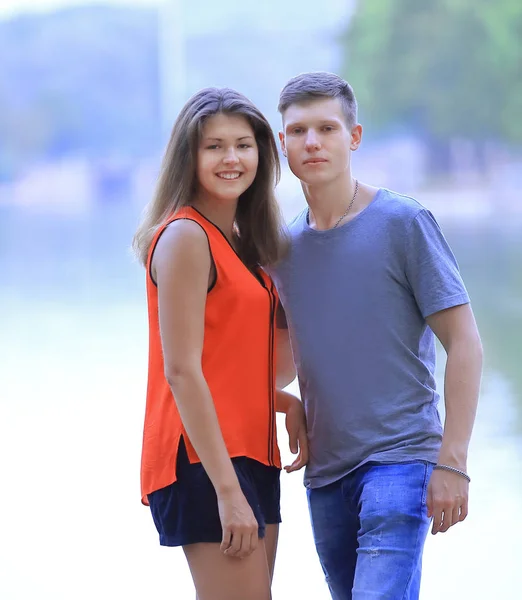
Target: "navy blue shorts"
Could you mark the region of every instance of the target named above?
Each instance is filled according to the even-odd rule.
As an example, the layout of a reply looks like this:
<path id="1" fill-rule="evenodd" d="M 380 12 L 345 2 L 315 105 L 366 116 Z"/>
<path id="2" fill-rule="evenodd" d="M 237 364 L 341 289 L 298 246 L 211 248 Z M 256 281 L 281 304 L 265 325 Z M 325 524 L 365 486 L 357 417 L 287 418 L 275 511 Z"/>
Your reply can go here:
<path id="1" fill-rule="evenodd" d="M 177 482 L 149 494 L 148 498 L 154 522 L 158 531 L 161 546 L 180 546 L 203 542 L 218 543 L 222 542 L 222 531 L 215 490 L 201 463 L 190 464 L 183 439 L 181 439 L 177 459 Z M 264 538 L 266 524 L 280 523 L 280 468 L 267 466 L 246 456 L 231 459 L 242 490 L 253 511 L 259 525 L 259 537 Z"/>

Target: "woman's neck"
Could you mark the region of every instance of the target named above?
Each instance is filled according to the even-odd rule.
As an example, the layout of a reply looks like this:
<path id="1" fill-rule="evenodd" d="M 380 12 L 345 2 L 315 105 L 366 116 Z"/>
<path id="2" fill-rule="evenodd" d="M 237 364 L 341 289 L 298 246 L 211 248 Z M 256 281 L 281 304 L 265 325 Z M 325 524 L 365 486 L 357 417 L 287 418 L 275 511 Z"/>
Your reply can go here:
<path id="1" fill-rule="evenodd" d="M 237 201 L 224 203 L 214 198 L 204 197 L 200 196 L 193 201 L 192 206 L 202 214 L 206 218 L 219 228 L 232 245 L 234 242 L 234 236 L 233 232 L 236 215 Z"/>

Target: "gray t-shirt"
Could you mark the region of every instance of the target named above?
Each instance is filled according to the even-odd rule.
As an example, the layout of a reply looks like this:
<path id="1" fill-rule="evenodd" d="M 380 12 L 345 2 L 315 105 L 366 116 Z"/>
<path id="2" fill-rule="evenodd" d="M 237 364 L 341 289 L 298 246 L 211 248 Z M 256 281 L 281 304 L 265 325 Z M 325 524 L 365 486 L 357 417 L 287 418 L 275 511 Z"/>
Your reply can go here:
<path id="1" fill-rule="evenodd" d="M 442 429 L 437 407 L 439 397 L 435 389 L 435 342 L 433 333 L 426 323 L 426 317 L 441 310 L 470 302 L 454 257 L 433 215 L 415 200 L 380 188 L 371 204 L 351 221 L 334 229 L 319 231 L 309 228 L 306 209 L 289 226 L 291 246 L 287 257 L 271 271 L 286 314 L 309 430 L 310 458 L 305 474 L 305 486 L 315 488 L 332 483 L 366 462 L 375 461 L 387 463 L 420 460 L 436 462 L 442 437 Z"/>

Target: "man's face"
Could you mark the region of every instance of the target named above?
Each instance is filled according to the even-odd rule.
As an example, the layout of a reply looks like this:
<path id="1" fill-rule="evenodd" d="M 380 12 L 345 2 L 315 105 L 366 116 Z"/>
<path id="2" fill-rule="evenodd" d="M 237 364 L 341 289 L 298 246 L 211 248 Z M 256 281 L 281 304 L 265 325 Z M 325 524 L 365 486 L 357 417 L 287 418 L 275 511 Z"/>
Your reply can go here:
<path id="1" fill-rule="evenodd" d="M 351 151 L 357 149 L 361 139 L 362 129 L 359 124 L 349 129 L 340 101 L 336 98 L 325 98 L 301 104 L 291 104 L 283 114 L 283 130 L 279 135 L 283 152 L 287 156 L 290 170 L 303 182 L 309 185 L 319 185 L 328 183 L 336 179 L 349 169 Z"/>

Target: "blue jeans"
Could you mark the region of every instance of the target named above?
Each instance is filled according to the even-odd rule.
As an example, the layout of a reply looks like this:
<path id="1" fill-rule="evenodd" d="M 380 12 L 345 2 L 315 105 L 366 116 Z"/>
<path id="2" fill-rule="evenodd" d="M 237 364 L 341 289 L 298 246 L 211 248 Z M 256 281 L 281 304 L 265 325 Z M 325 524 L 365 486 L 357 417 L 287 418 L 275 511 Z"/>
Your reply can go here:
<path id="1" fill-rule="evenodd" d="M 407 463 L 381 464 L 372 463 L 362 466 L 335 483 L 319 488 L 308 490 L 308 500 L 316 548 L 333 600 L 418 600 L 419 595 L 422 559 L 422 553 L 430 522 L 427 516 L 426 503 L 427 487 L 434 465 L 421 461 Z"/>

